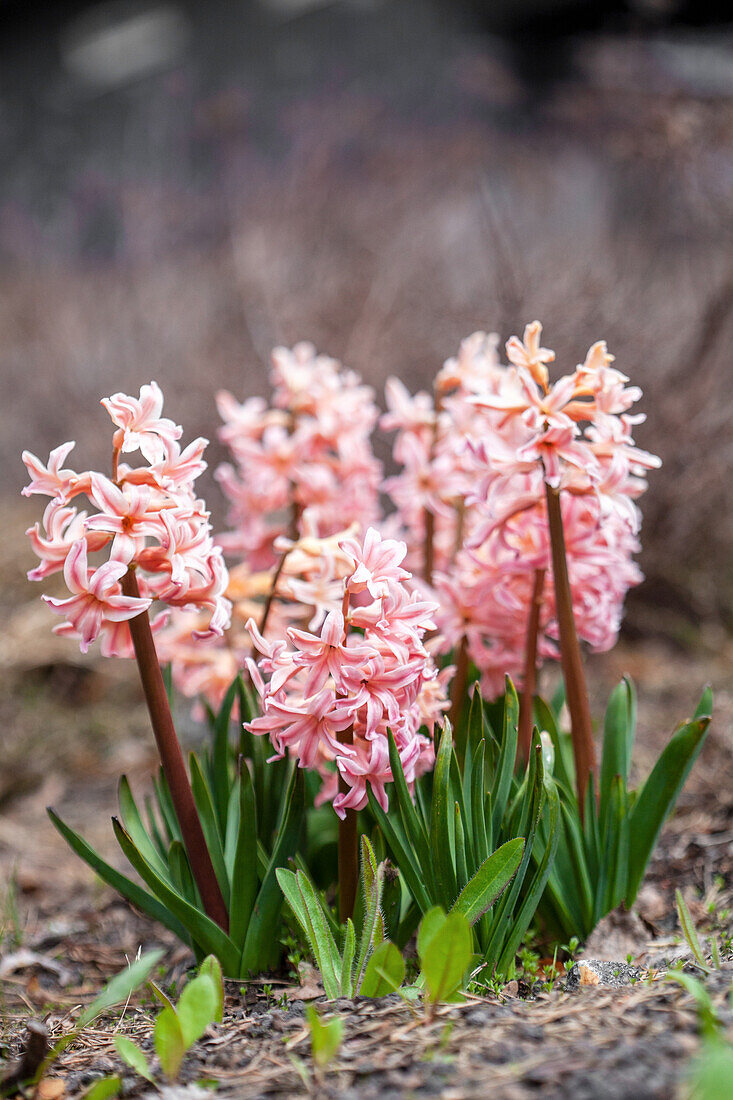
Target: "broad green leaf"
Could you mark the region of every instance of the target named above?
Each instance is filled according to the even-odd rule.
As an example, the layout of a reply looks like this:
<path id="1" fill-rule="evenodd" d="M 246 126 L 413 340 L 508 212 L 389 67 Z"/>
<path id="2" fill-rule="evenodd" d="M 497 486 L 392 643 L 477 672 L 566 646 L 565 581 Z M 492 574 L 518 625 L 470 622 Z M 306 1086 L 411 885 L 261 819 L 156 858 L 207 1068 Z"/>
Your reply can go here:
<path id="1" fill-rule="evenodd" d="M 218 1008 L 219 997 L 213 981 L 209 974 L 200 974 L 187 983 L 182 992 L 176 1008 L 178 1018 L 186 1049 L 190 1048 L 203 1034 L 208 1026 L 215 1021 Z"/>
<path id="2" fill-rule="evenodd" d="M 116 1051 L 121 1059 L 140 1076 L 152 1083 L 154 1082 L 147 1059 L 143 1051 L 130 1039 L 121 1035 L 115 1035 L 113 1040 Z"/>
<path id="3" fill-rule="evenodd" d="M 434 1004 L 451 999 L 460 989 L 466 971 L 473 957 L 473 943 L 471 929 L 465 916 L 460 913 L 449 913 L 442 925 L 430 939 L 420 960 L 429 1000 Z"/>
<path id="4" fill-rule="evenodd" d="M 401 953 L 395 945 L 386 940 L 376 947 L 369 960 L 361 986 L 359 990 L 360 995 L 374 998 L 386 996 L 398 989 L 404 980 L 405 972 L 405 963 Z"/>
<path id="5" fill-rule="evenodd" d="M 221 1023 L 223 1019 L 224 997 L 224 986 L 222 968 L 217 958 L 212 955 L 208 955 L 202 962 L 199 967 L 199 974 L 209 976 L 214 986 L 217 996 L 214 1020 L 216 1022 Z"/>
<path id="6" fill-rule="evenodd" d="M 485 793 L 485 742 L 483 738 L 477 745 L 473 756 L 470 799 L 472 808 L 471 813 L 475 860 L 479 866 L 487 859 L 490 853 L 490 843 L 487 835 L 486 820 L 484 811 Z"/>
<path id="7" fill-rule="evenodd" d="M 307 1005 L 306 1016 L 311 1035 L 311 1050 L 314 1063 L 323 1070 L 339 1052 L 343 1034 L 343 1020 L 336 1016 L 327 1021 L 322 1021 L 314 1005 Z"/>
<path id="8" fill-rule="evenodd" d="M 127 1000 L 145 981 L 153 968 L 163 956 L 162 950 L 154 950 L 143 955 L 110 980 L 90 1005 L 82 1012 L 77 1021 L 76 1031 L 86 1027 L 97 1017 L 114 1006 Z"/>
<path id="9" fill-rule="evenodd" d="M 451 911 L 463 914 L 472 926 L 483 913 L 489 909 L 515 875 L 522 860 L 525 843 L 522 837 L 505 842 L 499 849 L 486 859 L 458 897 Z"/>
<path id="10" fill-rule="evenodd" d="M 447 918 L 446 914 L 442 907 L 438 905 L 433 907 L 426 912 L 422 919 L 418 930 L 417 941 L 417 948 L 418 958 L 421 959 L 428 949 L 429 944 L 432 939 L 443 926 Z"/>
<path id="11" fill-rule="evenodd" d="M 630 850 L 628 888 L 625 903 L 629 908 L 636 898 L 650 857 L 664 821 L 674 805 L 688 775 L 703 745 L 710 719 L 705 716 L 684 725 L 675 732 L 660 756 L 637 798 L 631 812 L 630 827 L 631 846 Z"/>
<path id="12" fill-rule="evenodd" d="M 129 861 L 147 884 L 189 931 L 195 940 L 206 953 L 215 954 L 219 959 L 225 972 L 237 976 L 239 952 L 225 932 L 202 911 L 195 908 L 181 895 L 161 879 L 142 857 L 133 844 L 129 836 L 118 821 L 113 818 L 113 825 L 118 841 Z"/>
<path id="13" fill-rule="evenodd" d="M 99 876 L 108 885 L 114 889 L 140 910 L 169 929 L 185 943 L 189 942 L 188 933 L 182 924 L 158 899 L 104 861 L 82 837 L 63 822 L 49 806 L 47 813 L 53 825 L 70 846 Z"/>
<path id="14" fill-rule="evenodd" d="M 83 1095 L 83 1100 L 111 1100 L 118 1095 L 122 1087 L 122 1079 L 117 1075 L 111 1075 L 96 1081 Z"/>
<path id="15" fill-rule="evenodd" d="M 690 1082 L 689 1100 L 729 1100 L 733 1093 L 733 1049 L 730 1045 L 718 1040 L 708 1040 L 693 1061 L 689 1072 Z"/>
<path id="16" fill-rule="evenodd" d="M 154 1027 L 153 1036 L 154 1046 L 163 1071 L 167 1077 L 173 1079 L 177 1077 L 186 1050 L 186 1046 L 179 1020 L 176 1013 L 168 1008 L 164 1008 L 158 1016 Z"/>

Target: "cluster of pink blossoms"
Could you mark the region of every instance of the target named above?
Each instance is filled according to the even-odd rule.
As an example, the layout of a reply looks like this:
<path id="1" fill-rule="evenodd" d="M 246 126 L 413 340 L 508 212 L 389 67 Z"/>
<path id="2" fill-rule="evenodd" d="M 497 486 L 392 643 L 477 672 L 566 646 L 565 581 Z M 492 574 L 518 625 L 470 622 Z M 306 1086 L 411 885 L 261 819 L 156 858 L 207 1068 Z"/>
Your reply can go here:
<path id="1" fill-rule="evenodd" d="M 172 608 L 196 609 L 207 614 L 198 637 L 221 635 L 230 623 L 230 604 L 225 594 L 229 578 L 221 550 L 213 542 L 208 513 L 194 492 L 194 481 L 205 468 L 202 456 L 208 441 L 200 437 L 181 450 L 181 427 L 161 415 L 164 399 L 155 381 L 142 387 L 138 398 L 119 393 L 102 401 L 114 424 L 112 479 L 97 471 L 76 472 L 63 466 L 75 444 L 69 441 L 52 451 L 46 465 L 28 451 L 22 457 L 32 479 L 22 494 L 40 494 L 51 498 L 44 513 L 43 526 L 36 524 L 26 532 L 41 563 L 29 573 L 29 579 L 42 580 L 61 570 L 71 595 L 67 598 L 43 597 L 52 610 L 64 619 L 55 632 L 76 638 L 83 652 L 99 637 L 104 656 L 132 656 L 132 645 L 127 621 L 150 608 L 156 600 Z M 133 468 L 120 460 L 120 455 L 139 451 L 147 463 Z M 122 581 L 133 566 L 138 591 L 124 593 Z M 107 559 L 94 567 L 89 564 L 88 555 L 104 551 Z M 96 511 L 79 510 L 74 501 L 84 496 Z M 152 625 L 156 631 L 163 626 L 169 612 L 162 610 Z"/>
<path id="2" fill-rule="evenodd" d="M 320 801 L 331 800 L 341 818 L 348 808 L 361 809 L 367 804 L 368 784 L 386 810 L 385 784 L 391 781 L 387 731 L 391 730 L 409 783 L 434 765 L 432 731 L 446 705 L 443 682 L 423 644 L 424 633 L 434 627 L 430 617 L 437 607 L 406 588 L 410 575 L 402 566 L 407 549 L 403 543 L 383 537 L 371 527 L 362 540 L 340 540 L 340 558 L 332 554 L 332 562 L 346 574 L 338 582 L 341 605 L 316 615 L 321 627 L 313 632 L 290 627 L 286 632 L 288 641 L 263 639 L 252 620 L 248 625 L 261 656 L 258 665 L 249 660 L 250 673 L 262 700 L 262 714 L 247 726 L 254 733 L 270 737 L 278 755 L 294 754 L 302 767 L 320 770 L 324 780 Z M 338 776 L 343 782 L 338 793 Z"/>
<path id="3" fill-rule="evenodd" d="M 226 391 L 219 394 L 216 401 L 224 423 L 218 435 L 230 449 L 235 463 L 220 465 L 216 475 L 230 503 L 229 520 L 231 530 L 218 538 L 227 553 L 242 557 L 253 571 L 268 568 L 275 563 L 274 542 L 279 535 L 294 537 L 308 528 L 323 537 L 342 530 L 355 520 L 364 529 L 379 518 L 378 494 L 382 468 L 373 455 L 369 437 L 378 417 L 372 389 L 363 385 L 359 376 L 328 356 L 317 354 L 312 344 L 303 341 L 290 350 L 279 346 L 272 353 L 273 406 L 268 407 L 263 399 L 255 396 L 240 404 Z"/>
<path id="4" fill-rule="evenodd" d="M 543 571 L 538 655 L 555 657 L 557 636 L 546 502 L 546 484 L 559 491 L 576 625 L 580 637 L 597 649 L 608 649 L 617 637 L 626 591 L 642 577 L 632 557 L 639 548 L 640 513 L 635 502 L 646 487 L 645 472 L 660 461 L 635 446 L 631 431 L 645 417 L 628 413 L 641 394 L 612 363 L 604 342 L 595 343 L 575 371 L 550 385 L 548 367 L 555 353 L 540 346 L 541 326 L 536 322 L 526 327 L 523 342 L 514 337 L 506 345 L 509 366 L 499 363 L 497 338 L 478 332 L 463 342 L 458 357 L 447 361 L 435 382 L 435 399 L 424 393 L 411 397 L 400 383 L 392 379 L 386 388 L 389 408 L 382 425 L 398 432 L 394 451 L 403 471 L 386 483 L 410 548 L 413 567 L 425 560 L 427 513 L 432 515 L 435 592 L 439 601 L 437 651 L 455 650 L 465 638 L 468 654 L 482 674 L 482 688 L 488 696 L 501 692 L 505 673 L 521 681 L 529 611 L 538 571 Z"/>

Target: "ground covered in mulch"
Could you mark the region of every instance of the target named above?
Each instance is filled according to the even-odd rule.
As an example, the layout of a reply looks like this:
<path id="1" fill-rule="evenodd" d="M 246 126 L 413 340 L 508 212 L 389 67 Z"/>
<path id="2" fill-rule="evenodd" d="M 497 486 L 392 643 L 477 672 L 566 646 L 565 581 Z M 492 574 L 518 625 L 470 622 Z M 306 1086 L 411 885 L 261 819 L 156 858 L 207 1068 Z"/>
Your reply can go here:
<path id="1" fill-rule="evenodd" d="M 184 1063 L 181 1081 L 215 1083 L 221 1096 L 320 1095 L 364 1098 L 398 1096 L 475 1097 L 491 1087 L 496 1097 L 665 1098 L 678 1093 L 699 1044 L 697 1011 L 691 995 L 663 978 L 668 962 L 686 955 L 674 907 L 674 888 L 682 888 L 697 926 L 721 942 L 724 968 L 706 981 L 725 1025 L 732 1023 L 729 1008 L 733 846 L 733 695 L 728 690 L 733 644 L 718 637 L 699 640 L 694 655 L 661 643 L 622 644 L 611 654 L 589 661 L 597 714 L 610 687 L 625 672 L 639 684 L 639 730 L 634 764 L 643 777 L 675 724 L 692 712 L 706 679 L 716 688 L 715 718 L 707 744 L 654 857 L 634 916 L 610 920 L 579 953 L 581 958 L 604 958 L 640 967 L 637 981 L 617 987 L 595 984 L 592 970 L 573 970 L 568 992 L 561 977 L 550 990 L 526 974 L 494 996 L 440 1009 L 433 1022 L 395 996 L 381 1001 L 340 1002 L 323 1010 L 342 1014 L 346 1028 L 340 1052 L 321 1079 L 314 1075 L 303 1007 L 320 993 L 313 971 L 252 984 L 228 983 L 225 1022 L 210 1029 Z M 170 935 L 123 904 L 74 856 L 48 822 L 44 807 L 50 803 L 109 858 L 116 858 L 110 823 L 119 773 L 128 773 L 135 791 L 143 794 L 156 759 L 132 665 L 81 657 L 47 632 L 47 612 L 10 583 L 0 597 L 7 630 L 0 654 L 0 722 L 3 764 L 0 777 L 0 1053 L 8 1062 L 22 1050 L 28 1019 L 44 1019 L 54 1040 L 62 1036 L 104 983 L 141 949 L 165 948 L 158 982 L 165 988 L 180 988 L 192 960 Z M 114 1033 L 129 1034 L 150 1051 L 154 1005 L 146 992 L 99 1021 L 65 1052 L 52 1074 L 60 1081 L 47 1096 L 77 1097 L 97 1076 L 124 1070 L 112 1047 Z M 128 1072 L 124 1077 L 125 1095 L 142 1096 L 151 1088 Z M 197 731 L 185 707 L 180 712 L 180 729 L 193 741 Z"/>

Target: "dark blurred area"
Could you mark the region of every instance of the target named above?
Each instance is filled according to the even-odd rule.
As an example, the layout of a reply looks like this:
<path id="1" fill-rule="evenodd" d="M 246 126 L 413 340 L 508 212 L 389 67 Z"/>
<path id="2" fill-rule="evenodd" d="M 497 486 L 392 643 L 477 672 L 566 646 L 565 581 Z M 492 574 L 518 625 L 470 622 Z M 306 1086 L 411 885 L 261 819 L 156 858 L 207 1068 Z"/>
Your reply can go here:
<path id="1" fill-rule="evenodd" d="M 620 368 L 643 387 L 649 420 L 637 438 L 665 459 L 644 501 L 644 586 L 632 598 L 629 629 L 686 640 L 691 629 L 733 627 L 733 401 L 728 380 L 733 323 L 733 34 L 718 5 L 668 0 L 593 3 L 589 0 L 252 0 L 23 4 L 0 0 L 0 456 L 6 473 L 0 500 L 13 501 L 23 482 L 22 447 L 39 452 L 76 437 L 78 465 L 106 464 L 110 430 L 98 397 L 156 378 L 166 392 L 168 412 L 185 425 L 186 438 L 216 433 L 215 391 L 224 385 L 240 396 L 264 391 L 270 347 L 306 338 L 358 369 L 379 390 L 390 373 L 399 373 L 411 387 L 425 386 L 462 337 L 481 327 L 507 337 L 538 316 L 561 365 L 571 370 L 593 340 L 606 338 Z"/>

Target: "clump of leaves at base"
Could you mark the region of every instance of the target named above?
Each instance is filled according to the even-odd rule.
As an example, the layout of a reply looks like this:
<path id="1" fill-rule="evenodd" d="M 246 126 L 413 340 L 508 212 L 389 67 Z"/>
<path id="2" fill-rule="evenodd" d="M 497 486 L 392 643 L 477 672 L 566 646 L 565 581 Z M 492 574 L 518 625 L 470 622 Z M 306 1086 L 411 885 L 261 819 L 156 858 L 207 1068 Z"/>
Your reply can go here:
<path id="1" fill-rule="evenodd" d="M 558 839 L 559 802 L 554 783 L 545 781 L 541 742 L 535 734 L 527 770 L 520 779 L 514 773 L 517 745 L 518 699 L 509 679 L 497 736 L 488 716 L 497 709 L 485 706 L 478 691 L 474 691 L 460 760 L 448 721 L 443 731 L 433 774 L 416 781 L 414 797 L 410 794 L 394 742 L 390 739 L 390 759 L 394 782 L 390 797 L 390 813 L 385 813 L 371 794 L 369 805 L 408 890 L 412 901 L 401 918 L 396 942 L 405 943 L 420 917 L 439 905 L 446 911 L 463 913 L 473 927 L 477 951 L 486 974 L 504 977 L 513 969 L 515 955 L 532 920 L 549 875 Z M 543 835 L 538 831 L 544 816 Z"/>
<path id="2" fill-rule="evenodd" d="M 384 864 L 377 865 L 373 848 L 367 837 L 361 836 L 361 879 L 363 891 L 363 913 L 358 943 L 354 922 L 348 918 L 344 930 L 340 929 L 329 908 L 321 900 L 305 872 L 278 869 L 277 879 L 294 915 L 304 932 L 320 973 L 325 993 L 329 999 L 359 995 L 371 997 L 384 996 L 398 989 L 404 979 L 405 963 L 396 945 L 385 939 L 381 905 L 384 880 Z"/>
<path id="3" fill-rule="evenodd" d="M 199 962 L 207 955 L 215 955 L 227 977 L 242 978 L 277 967 L 282 951 L 278 929 L 283 899 L 275 874 L 295 854 L 303 831 L 305 812 L 304 774 L 290 760 L 268 761 L 269 744 L 243 730 L 239 721 L 238 755 L 232 751 L 229 734 L 233 707 L 238 699 L 241 719 L 251 719 L 255 703 L 240 676 L 233 682 L 217 715 L 211 715 L 212 748 L 203 754 L 189 754 L 191 784 L 208 849 L 228 913 L 229 928 L 226 932 L 206 915 L 190 867 L 168 786 L 162 771 L 154 783 L 154 797 L 147 799 L 143 816 L 123 775 L 119 787 L 120 819 L 113 818 L 114 832 L 123 852 L 148 889 L 142 887 L 110 865 L 50 809 L 52 822 L 72 847 L 101 878 L 135 906 L 170 929 L 193 950 Z"/>
<path id="4" fill-rule="evenodd" d="M 570 735 L 558 731 L 557 708 L 550 707 L 541 699 L 535 700 L 535 716 L 540 727 L 551 735 L 554 751 L 554 776 L 560 797 L 562 821 L 558 851 L 539 910 L 551 928 L 565 938 L 576 934 L 585 940 L 599 921 L 617 906 L 632 907 L 664 821 L 671 812 L 705 740 L 712 709 L 712 694 L 709 688 L 703 694 L 693 720 L 682 724 L 672 735 L 645 782 L 635 790 L 629 790 L 629 775 L 636 724 L 636 697 L 632 683 L 626 678 L 612 691 L 605 717 L 599 783 L 590 783 L 582 815 L 578 803 Z M 542 852 L 541 843 L 549 838 L 544 822 L 538 832 L 541 840 L 534 856 Z"/>

